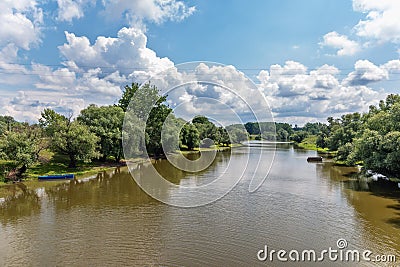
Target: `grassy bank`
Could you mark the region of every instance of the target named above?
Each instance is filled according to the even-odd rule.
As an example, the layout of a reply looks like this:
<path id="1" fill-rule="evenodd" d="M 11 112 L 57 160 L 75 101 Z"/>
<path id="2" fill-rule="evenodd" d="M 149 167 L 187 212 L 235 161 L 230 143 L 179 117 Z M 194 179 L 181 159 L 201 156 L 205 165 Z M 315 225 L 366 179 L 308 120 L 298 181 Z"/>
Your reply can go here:
<path id="1" fill-rule="evenodd" d="M 327 154 L 331 156 L 333 156 L 337 153 L 333 151 L 331 151 L 327 148 L 321 148 L 316 146 L 316 144 L 317 136 L 313 135 L 311 135 L 307 137 L 300 143 L 296 143 L 296 146 L 303 149 L 318 151 L 318 152 Z"/>
<path id="2" fill-rule="evenodd" d="M 125 165 L 124 162 L 117 163 L 111 159 L 105 162 L 95 161 L 88 163 L 82 162 L 78 162 L 77 167 L 75 168 L 68 168 L 69 161 L 68 157 L 63 155 L 55 154 L 47 150 L 40 152 L 39 162 L 29 167 L 23 178 L 28 181 L 31 180 L 36 180 L 38 176 L 55 174 L 72 173 L 79 177 L 97 173 L 103 171 L 111 169 L 116 167 Z M 2 172 L 3 178 L 6 174 L 6 171 L 8 171 L 14 167 L 12 161 L 0 161 L 0 169 Z M 0 185 L 5 185 L 4 181 L 0 181 Z"/>
<path id="3" fill-rule="evenodd" d="M 71 173 L 78 177 L 85 176 L 112 169 L 119 166 L 124 166 L 126 162 L 117 163 L 111 159 L 110 159 L 105 162 L 95 161 L 88 163 L 78 161 L 77 168 L 68 168 L 69 158 L 64 155 L 56 154 L 48 150 L 45 150 L 40 153 L 39 163 L 29 167 L 27 171 L 24 175 L 24 181 L 30 181 L 37 180 L 37 176 L 46 175 Z M 229 146 L 215 146 L 208 148 L 197 148 L 193 150 L 182 150 L 176 151 L 185 154 L 201 151 L 211 151 L 215 150 L 220 151 L 228 150 L 234 147 L 243 146 L 240 144 L 233 144 Z M 6 174 L 5 171 L 13 168 L 13 161 L 0 161 L 0 169 L 2 172 L 3 178 Z M 0 186 L 8 184 L 0 180 Z M 136 159 L 132 159 L 129 161 L 141 160 L 141 157 Z"/>

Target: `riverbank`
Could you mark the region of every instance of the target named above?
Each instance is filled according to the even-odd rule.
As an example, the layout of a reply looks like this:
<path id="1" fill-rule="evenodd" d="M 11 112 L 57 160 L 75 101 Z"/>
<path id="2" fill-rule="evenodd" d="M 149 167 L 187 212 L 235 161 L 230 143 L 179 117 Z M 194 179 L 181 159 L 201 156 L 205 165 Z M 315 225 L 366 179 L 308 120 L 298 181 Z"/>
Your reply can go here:
<path id="1" fill-rule="evenodd" d="M 333 151 L 331 151 L 327 148 L 325 148 L 317 147 L 316 143 L 317 137 L 318 136 L 312 135 L 303 139 L 303 141 L 299 143 L 295 143 L 295 145 L 299 148 L 316 151 L 320 153 L 326 154 L 333 157 L 334 156 L 335 156 L 337 152 Z"/>
<path id="2" fill-rule="evenodd" d="M 329 149 L 325 148 L 321 148 L 316 146 L 316 136 L 309 136 L 304 139 L 301 143 L 295 143 L 296 147 L 303 149 L 316 151 L 328 158 L 332 158 L 336 156 L 337 152 L 335 151 L 329 151 Z M 338 160 L 333 160 L 333 161 L 336 166 L 351 167 L 360 167 L 362 166 L 362 162 L 358 162 L 355 164 L 350 165 L 344 161 Z M 360 169 L 359 175 L 361 175 L 360 177 L 364 178 L 368 178 L 375 179 L 370 177 L 373 176 L 367 172 L 371 172 L 371 171 Z M 390 182 L 399 183 L 400 183 L 400 178 L 394 177 L 387 177 L 387 179 L 379 179 L 382 180 Z M 387 176 L 381 175 L 383 174 L 375 173 L 379 176 L 383 176 L 385 177 Z"/>
<path id="3" fill-rule="evenodd" d="M 78 178 L 96 174 L 100 172 L 112 170 L 117 167 L 126 166 L 126 162 L 123 160 L 118 163 L 111 159 L 105 162 L 99 161 L 94 161 L 89 163 L 79 162 L 78 166 L 72 169 L 68 167 L 69 160 L 66 156 L 53 153 L 47 150 L 40 153 L 40 159 L 38 163 L 28 168 L 27 172 L 23 175 L 23 181 L 36 181 L 38 176 L 68 173 L 74 174 Z M 176 150 L 177 153 L 187 154 L 196 153 L 204 151 L 212 151 L 216 150 L 219 152 L 228 150 L 234 147 L 239 147 L 243 144 L 232 144 L 228 146 L 215 146 L 208 148 L 196 148 L 193 150 Z M 7 169 L 11 169 L 11 162 L 0 162 L 0 167 L 7 167 Z M 145 158 L 140 157 L 128 160 L 131 162 L 140 161 Z M 7 183 L 0 180 L 0 186 L 10 184 L 10 182 Z"/>
<path id="4" fill-rule="evenodd" d="M 117 167 L 126 166 L 126 162 L 124 161 L 116 162 L 111 159 L 104 162 L 100 161 L 95 161 L 88 163 L 83 162 L 79 162 L 77 168 L 68 168 L 69 161 L 68 157 L 50 152 L 47 150 L 40 153 L 39 162 L 29 167 L 27 171 L 23 175 L 23 181 L 37 180 L 38 176 L 47 175 L 70 173 L 74 174 L 77 177 L 96 174 L 96 173 L 113 169 Z M 6 170 L 10 170 L 14 167 L 11 161 L 4 161 L 0 163 L 1 169 L 4 169 L 4 177 L 6 174 Z M 0 181 L 0 186 L 10 184 L 11 182 Z"/>

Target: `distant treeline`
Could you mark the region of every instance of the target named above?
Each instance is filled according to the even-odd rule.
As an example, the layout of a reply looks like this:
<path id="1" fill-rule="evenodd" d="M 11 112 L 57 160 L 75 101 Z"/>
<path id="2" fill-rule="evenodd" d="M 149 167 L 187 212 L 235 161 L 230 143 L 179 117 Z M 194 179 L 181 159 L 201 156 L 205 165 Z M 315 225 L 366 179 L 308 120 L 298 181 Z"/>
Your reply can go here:
<path id="1" fill-rule="evenodd" d="M 172 109 L 167 106 L 165 96 L 160 96 L 157 88 L 149 84 L 142 86 L 135 82 L 130 86 L 125 86 L 123 95 L 116 105 L 102 106 L 97 106 L 93 104 L 82 110 L 76 118 L 71 115 L 63 115 L 51 109 L 44 109 L 37 124 L 20 123 L 10 116 L 0 116 L 0 180 L 11 175 L 20 177 L 30 166 L 39 162 L 41 152 L 47 150 L 69 157 L 69 168 L 75 168 L 79 161 L 89 162 L 94 159 L 102 161 L 112 159 L 118 162 L 123 158 L 123 139 L 130 144 L 128 148 L 131 155 L 141 156 L 145 151 L 149 154 L 156 157 L 163 153 L 175 151 L 180 148 L 191 150 L 197 147 L 228 146 L 248 139 L 248 135 L 244 127 L 218 127 L 203 116 L 198 116 L 189 122 L 174 116 Z M 163 144 L 161 138 L 163 129 L 167 141 Z M 124 121 L 125 114 L 129 114 L 129 119 Z M 145 135 L 140 134 L 141 129 L 145 129 Z M 164 124 L 168 116 L 169 123 Z"/>
<path id="2" fill-rule="evenodd" d="M 142 155 L 146 150 L 148 154 L 155 156 L 180 149 L 192 150 L 197 147 L 228 146 L 232 143 L 239 143 L 250 138 L 283 141 L 302 142 L 307 136 L 315 136 L 317 147 L 324 148 L 337 152 L 336 159 L 348 164 L 363 163 L 365 167 L 389 175 L 398 175 L 400 171 L 400 101 L 399 95 L 390 95 L 376 107 L 371 105 L 368 113 L 363 114 L 357 113 L 347 114 L 339 118 L 328 117 L 328 124 L 320 123 L 306 123 L 302 128 L 285 123 L 265 122 L 249 122 L 243 125 L 238 124 L 220 128 L 203 116 L 197 116 L 191 122 L 175 117 L 171 108 L 166 105 L 166 97 L 161 97 L 157 88 L 149 84 L 142 86 L 134 82 L 131 86 L 125 86 L 123 94 L 117 105 L 102 106 L 90 105 L 81 111 L 77 117 L 62 115 L 51 109 L 44 109 L 37 124 L 22 123 L 9 116 L 0 116 L 0 178 L 9 175 L 10 170 L 19 175 L 38 162 L 42 151 L 47 150 L 69 157 L 69 167 L 74 168 L 79 161 L 89 161 L 96 159 L 102 161 L 112 159 L 118 162 L 123 158 L 122 139 L 129 143 L 129 155 Z M 123 129 L 134 130 L 140 133 L 140 129 L 145 129 L 145 135 L 137 134 L 129 134 Z M 169 141 L 163 144 L 161 130 Z M 128 120 L 123 121 L 126 114 L 130 114 Z M 170 123 L 164 124 L 167 118 Z"/>
<path id="3" fill-rule="evenodd" d="M 247 132 L 256 139 L 259 140 L 263 139 L 267 140 L 284 141 L 292 141 L 298 143 L 304 140 L 307 136 L 311 135 L 315 135 L 319 133 L 326 125 L 322 123 L 318 122 L 314 123 L 306 123 L 304 127 L 299 127 L 296 125 L 293 127 L 290 123 L 268 122 L 249 122 L 243 125 Z"/>

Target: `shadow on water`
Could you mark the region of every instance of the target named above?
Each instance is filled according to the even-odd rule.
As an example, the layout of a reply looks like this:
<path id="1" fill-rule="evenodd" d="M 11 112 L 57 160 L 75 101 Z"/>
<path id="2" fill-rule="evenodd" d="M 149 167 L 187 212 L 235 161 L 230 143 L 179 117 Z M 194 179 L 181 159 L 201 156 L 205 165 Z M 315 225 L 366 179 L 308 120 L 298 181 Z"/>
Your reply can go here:
<path id="1" fill-rule="evenodd" d="M 398 187 L 398 183 L 389 181 L 381 180 L 375 181 L 369 178 L 362 177 L 359 173 L 348 175 L 351 179 L 343 182 L 346 188 L 354 191 L 361 192 L 369 192 L 373 196 L 389 199 L 397 202 L 397 204 L 389 205 L 385 205 L 386 208 L 395 210 L 395 217 L 386 220 L 384 221 L 392 225 L 397 228 L 400 228 L 400 188 Z"/>
<path id="2" fill-rule="evenodd" d="M 398 228 L 400 228 L 400 189 L 397 183 L 389 181 L 381 180 L 375 181 L 367 178 L 361 177 L 357 174 L 355 174 L 349 177 L 355 177 L 359 179 L 355 179 L 344 181 L 345 187 L 354 191 L 365 192 L 369 192 L 371 195 L 384 198 L 390 199 L 398 202 L 398 204 L 391 205 L 387 205 L 386 208 L 393 209 L 397 211 L 395 214 L 396 216 L 385 221 L 389 223 Z"/>
<path id="3" fill-rule="evenodd" d="M 139 166 L 131 174 L 126 167 L 118 167 L 112 171 L 98 173 L 95 177 L 79 180 L 74 180 L 63 182 L 31 182 L 28 187 L 23 183 L 14 184 L 3 187 L 2 190 L 7 190 L 7 196 L 0 200 L 0 223 L 6 224 L 11 221 L 15 221 L 21 218 L 38 214 L 43 210 L 48 209 L 50 204 L 56 211 L 69 210 L 75 207 L 81 207 L 99 209 L 106 207 L 116 208 L 123 207 L 138 207 L 146 205 L 154 205 L 160 203 L 148 195 L 138 186 L 132 177 L 132 175 L 140 177 L 144 179 L 151 173 L 148 166 Z M 188 178 L 194 179 L 205 171 L 200 172 L 195 175 L 180 170 L 172 165 L 167 160 L 161 159 L 152 161 L 152 165 L 161 175 L 174 184 L 180 184 L 182 180 Z M 229 160 L 230 152 L 221 152 L 211 165 L 211 169 L 222 162 Z M 197 155 L 192 155 L 188 157 L 196 159 Z M 170 194 L 170 192 L 162 192 L 165 194 Z"/>
<path id="4" fill-rule="evenodd" d="M 329 177 L 328 183 L 332 186 L 339 186 L 348 191 L 347 197 L 352 205 L 357 209 L 363 210 L 364 213 L 368 208 L 378 217 L 380 212 L 382 212 L 382 221 L 391 225 L 397 228 L 400 228 L 400 189 L 395 182 L 381 180 L 375 181 L 369 178 L 363 177 L 359 172 L 357 168 L 352 167 L 338 166 L 331 162 L 327 162 L 322 164 L 318 164 L 316 167 L 320 177 Z M 383 214 L 385 207 L 396 211 L 393 213 L 387 213 Z M 395 204 L 386 205 L 384 199 L 395 202 Z M 358 193 L 363 194 L 367 193 L 370 197 L 362 196 L 364 197 L 357 197 Z M 378 208 L 383 210 L 375 210 Z"/>
<path id="5" fill-rule="evenodd" d="M 396 216 L 392 218 L 385 220 L 388 223 L 400 229 L 400 190 L 397 185 L 397 183 L 386 181 L 380 181 L 382 180 L 374 181 L 368 179 L 362 178 L 361 179 L 345 181 L 343 182 L 347 188 L 355 191 L 368 192 L 372 195 L 375 196 L 384 198 L 391 199 L 398 202 L 398 204 L 390 205 L 386 205 L 386 208 L 392 209 L 396 210 L 395 214 Z"/>
<path id="6" fill-rule="evenodd" d="M 396 218 L 388 219 L 387 222 L 397 227 L 398 228 L 400 228 L 400 201 L 399 199 L 399 204 L 393 205 L 388 205 L 387 208 L 393 209 L 397 211 L 396 214 L 399 216 Z"/>
<path id="7" fill-rule="evenodd" d="M 64 183 L 52 184 L 47 184 L 37 181 L 32 186 L 37 189 L 31 189 L 22 183 L 15 184 L 7 186 L 8 194 L 0 203 L 0 222 L 4 225 L 12 221 L 15 221 L 23 217 L 31 216 L 40 213 L 42 209 L 47 209 L 49 205 L 54 206 L 55 210 L 63 210 L 81 206 L 101 209 L 105 207 L 138 206 L 153 204 L 158 202 L 143 192 L 141 188 L 137 186 L 127 169 L 128 168 L 117 168 L 111 172 L 104 172 L 98 173 L 96 177 L 82 180 L 72 180 Z"/>
<path id="8" fill-rule="evenodd" d="M 33 215 L 39 213 L 41 208 L 40 199 L 36 191 L 29 189 L 22 183 L 18 183 L 7 186 L 10 194 L 4 198 L 2 202 L 0 202 L 0 222 L 6 225 L 9 221 L 13 221 L 21 217 L 25 217 Z"/>

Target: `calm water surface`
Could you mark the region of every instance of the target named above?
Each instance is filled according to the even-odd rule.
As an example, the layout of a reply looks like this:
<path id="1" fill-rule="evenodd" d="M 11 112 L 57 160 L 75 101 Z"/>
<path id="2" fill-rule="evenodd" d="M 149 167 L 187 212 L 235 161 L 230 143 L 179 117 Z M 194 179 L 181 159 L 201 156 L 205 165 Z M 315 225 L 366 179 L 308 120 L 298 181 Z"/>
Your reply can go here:
<path id="1" fill-rule="evenodd" d="M 276 152 L 276 157 L 268 179 L 256 193 L 248 193 L 251 172 L 247 173 L 234 190 L 217 202 L 199 208 L 175 208 L 158 202 L 141 191 L 125 168 L 121 168 L 119 173 L 106 173 L 96 178 L 77 183 L 71 182 L 51 186 L 39 183 L 25 187 L 16 185 L 10 186 L 8 190 L 15 192 L 12 196 L 0 199 L 0 266 L 90 266 L 94 265 L 169 266 L 285 266 L 291 264 L 274 261 L 258 262 L 256 253 L 266 245 L 271 249 L 299 250 L 312 249 L 319 251 L 331 247 L 335 249 L 337 239 L 342 238 L 347 240 L 349 249 L 369 249 L 375 254 L 397 254 L 397 265 L 393 264 L 386 266 L 400 266 L 400 191 L 386 185 L 357 180 L 351 175 L 358 169 L 335 166 L 331 163 L 307 163 L 306 158 L 316 154 L 311 151 L 297 150 L 289 145 L 280 145 Z M 219 153 L 212 166 L 199 174 L 187 174 L 172 167 L 165 161 L 157 161 L 155 167 L 175 184 L 201 184 L 209 181 L 226 171 L 226 167 L 230 163 L 232 173 L 240 172 L 247 160 L 258 156 L 263 147 L 254 147 L 249 150 L 245 148 L 237 148 L 230 152 Z M 370 263 L 347 263 L 325 261 L 326 266 L 377 266 Z M 134 174 L 146 178 L 146 167 L 143 167 Z M 174 198 L 174 190 L 164 193 Z M 311 266 L 309 262 L 302 266 Z"/>

